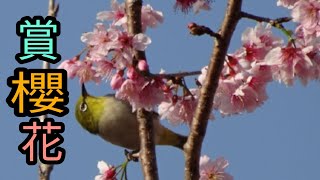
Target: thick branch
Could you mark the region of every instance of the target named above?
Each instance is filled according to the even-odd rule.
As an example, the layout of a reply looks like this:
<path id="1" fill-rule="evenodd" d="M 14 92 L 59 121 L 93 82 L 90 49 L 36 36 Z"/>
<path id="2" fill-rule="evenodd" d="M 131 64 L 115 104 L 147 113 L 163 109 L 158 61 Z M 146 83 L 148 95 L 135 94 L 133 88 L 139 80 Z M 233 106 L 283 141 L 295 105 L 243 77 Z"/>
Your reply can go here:
<path id="1" fill-rule="evenodd" d="M 184 147 L 185 157 L 185 179 L 190 180 L 199 180 L 199 158 L 201 154 L 201 149 L 203 140 L 206 133 L 206 130 L 209 117 L 212 110 L 214 95 L 218 86 L 220 74 L 223 68 L 225 58 L 229 45 L 232 36 L 235 28 L 240 17 L 242 0 L 229 0 L 227 8 L 223 22 L 221 26 L 220 34 L 220 38 L 215 38 L 215 44 L 213 48 L 213 53 L 210 59 L 210 62 L 206 79 L 202 88 L 201 89 L 201 93 L 198 105 L 192 122 L 191 129 L 187 142 Z"/>
<path id="2" fill-rule="evenodd" d="M 39 180 L 50 180 L 50 176 L 53 169 L 53 165 L 51 164 L 45 164 L 41 162 L 39 162 Z M 48 11 L 48 16 L 56 17 L 59 9 L 59 4 L 57 4 L 56 5 L 55 0 L 49 0 Z M 50 64 L 44 60 L 42 69 L 50 69 Z M 39 117 L 39 118 L 42 123 L 47 116 L 48 115 L 42 115 L 44 116 Z"/>
<path id="3" fill-rule="evenodd" d="M 156 156 L 155 150 L 154 133 L 153 121 L 152 117 L 152 113 L 140 108 L 137 111 L 137 117 L 139 124 L 140 146 L 140 156 L 142 168 L 143 169 L 144 179 L 149 180 L 155 180 L 159 179 L 158 176 Z M 127 23 L 128 27 L 128 32 L 132 34 L 137 34 L 142 32 L 141 20 L 141 16 L 142 0 L 126 0 L 125 4 L 127 17 L 128 21 Z M 141 51 L 135 51 L 134 54 L 135 55 L 133 64 L 136 65 L 138 60 L 142 59 L 146 60 L 145 52 Z"/>
<path id="4" fill-rule="evenodd" d="M 154 130 L 152 118 L 152 114 L 151 113 L 140 108 L 137 112 L 137 116 L 139 123 L 140 148 L 140 154 L 141 164 L 143 169 L 144 177 L 145 180 L 155 180 L 159 179 L 158 176 L 157 164 L 155 151 L 154 136 Z"/>

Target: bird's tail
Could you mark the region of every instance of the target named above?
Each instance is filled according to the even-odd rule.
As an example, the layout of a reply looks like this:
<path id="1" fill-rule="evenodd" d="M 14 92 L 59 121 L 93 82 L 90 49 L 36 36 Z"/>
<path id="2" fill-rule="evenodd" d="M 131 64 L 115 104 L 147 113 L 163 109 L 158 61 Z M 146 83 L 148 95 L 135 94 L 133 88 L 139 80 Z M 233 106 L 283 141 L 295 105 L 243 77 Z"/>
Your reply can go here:
<path id="1" fill-rule="evenodd" d="M 183 150 L 183 147 L 187 140 L 187 137 L 176 133 L 163 126 L 160 127 L 162 127 L 159 133 L 160 133 L 159 136 L 160 134 L 157 144 L 160 145 L 168 145 L 176 147 L 182 150 Z"/>

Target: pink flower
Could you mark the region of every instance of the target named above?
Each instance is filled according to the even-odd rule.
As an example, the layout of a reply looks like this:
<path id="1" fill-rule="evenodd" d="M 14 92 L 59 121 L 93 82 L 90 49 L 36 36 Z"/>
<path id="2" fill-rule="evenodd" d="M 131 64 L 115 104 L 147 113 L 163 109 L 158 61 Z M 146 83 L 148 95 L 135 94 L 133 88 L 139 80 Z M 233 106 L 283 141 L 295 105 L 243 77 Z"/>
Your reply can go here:
<path id="1" fill-rule="evenodd" d="M 300 23 L 303 27 L 304 30 L 306 34 L 312 34 L 320 31 L 320 1 L 316 0 L 301 0 L 296 3 L 292 10 L 292 13 L 293 21 L 296 22 Z"/>
<path id="2" fill-rule="evenodd" d="M 78 63 L 79 60 L 78 57 L 74 57 L 74 58 L 63 61 L 57 68 L 60 69 L 65 69 L 67 71 L 68 77 L 69 78 L 73 79 L 76 75 L 77 72 L 79 68 Z"/>
<path id="3" fill-rule="evenodd" d="M 96 72 L 95 76 L 102 79 L 110 80 L 112 75 L 113 65 L 109 60 L 106 59 L 101 61 L 96 62 L 96 67 L 94 68 Z"/>
<path id="4" fill-rule="evenodd" d="M 233 180 L 233 177 L 225 171 L 229 164 L 227 160 L 226 160 L 222 157 L 220 157 L 213 161 L 207 156 L 205 155 L 200 157 L 200 166 L 199 168 L 200 178 L 198 179 L 203 180 Z"/>
<path id="5" fill-rule="evenodd" d="M 142 77 L 138 77 L 140 78 L 132 79 L 126 79 L 119 90 L 116 93 L 116 97 L 120 99 L 127 100 L 132 106 L 133 107 L 132 112 L 136 111 L 136 109 L 141 108 L 143 108 L 149 111 L 152 111 L 156 105 L 165 100 L 165 96 L 164 93 L 161 88 L 163 83 L 162 81 L 158 80 L 146 80 Z"/>
<path id="6" fill-rule="evenodd" d="M 245 59 L 238 59 L 232 55 L 227 55 L 225 66 L 222 72 L 217 90 L 215 95 L 213 105 L 214 109 L 218 110 L 223 116 L 228 115 L 237 114 L 245 112 L 251 112 L 264 103 L 267 99 L 266 88 L 267 83 L 272 80 L 271 71 L 269 66 L 258 63 L 255 61 L 251 62 Z M 205 77 L 207 73 L 207 67 L 202 68 L 202 73 L 197 80 L 202 84 L 203 84 Z"/>
<path id="7" fill-rule="evenodd" d="M 251 75 L 247 75 L 243 73 L 239 73 L 232 77 L 229 77 L 226 79 L 221 78 L 214 98 L 214 105 L 213 103 L 214 108 L 220 111 L 223 116 L 237 114 L 245 112 L 251 112 L 260 106 L 266 101 L 268 97 L 266 93 L 266 86 L 269 81 L 270 83 L 270 74 L 268 67 L 264 70 L 265 66 L 256 66 L 262 68 L 259 73 Z M 269 75 L 264 75 L 265 72 Z"/>
<path id="8" fill-rule="evenodd" d="M 111 80 L 110 84 L 113 90 L 114 89 L 119 89 L 125 80 L 123 77 L 123 72 L 119 71 L 121 72 L 118 72 L 114 75 L 113 76 Z"/>
<path id="9" fill-rule="evenodd" d="M 93 67 L 91 62 L 89 61 L 78 61 L 78 65 L 77 63 L 78 68 L 76 73 L 77 74 L 75 75 L 79 77 L 79 81 L 81 84 L 91 80 L 96 81 L 94 82 L 99 83 L 101 79 L 95 76 L 96 72 Z"/>
<path id="10" fill-rule="evenodd" d="M 266 63 L 271 66 L 271 71 L 272 69 L 274 79 L 284 83 L 289 86 L 293 85 L 294 79 L 296 76 L 303 80 L 305 76 L 308 76 L 308 72 L 312 66 L 313 65 L 310 59 L 306 54 L 310 52 L 309 48 L 296 48 L 288 46 L 287 47 L 281 48 L 279 47 L 275 48 L 269 52 L 265 59 Z"/>
<path id="11" fill-rule="evenodd" d="M 81 36 L 81 39 L 83 42 L 93 46 L 100 45 L 103 43 L 109 43 L 118 39 L 118 31 L 115 29 L 111 28 L 107 30 L 106 30 L 104 25 L 101 23 L 97 23 L 94 28 L 93 32 L 89 32 L 85 33 Z"/>
<path id="12" fill-rule="evenodd" d="M 97 23 L 93 32 L 89 32 L 85 33 L 81 36 L 81 40 L 89 46 L 92 46 L 90 50 L 90 59 L 95 61 L 103 59 L 107 56 L 110 50 L 120 48 L 121 46 L 120 42 L 118 41 L 119 35 L 119 31 L 113 28 L 109 28 L 107 31 L 102 23 Z"/>
<path id="13" fill-rule="evenodd" d="M 240 55 L 242 54 L 244 59 L 245 58 L 249 61 L 259 61 L 263 60 L 268 51 L 274 47 L 278 46 L 282 44 L 282 42 L 279 37 L 278 39 L 272 35 L 271 26 L 269 25 L 264 26 L 262 23 L 258 23 L 255 27 L 256 28 L 248 28 L 242 35 L 242 37 L 243 49 L 236 53 Z"/>
<path id="14" fill-rule="evenodd" d="M 125 7 L 124 3 L 118 4 L 117 0 L 111 0 L 111 5 L 112 11 L 103 11 L 98 13 L 97 15 L 97 19 L 103 21 L 110 20 L 108 21 L 113 21 L 113 24 L 117 26 L 121 26 L 126 24 L 127 20 L 127 18 L 125 12 Z"/>
<path id="15" fill-rule="evenodd" d="M 170 123 L 174 125 L 178 125 L 184 123 L 190 125 L 192 121 L 197 105 L 198 101 L 198 90 L 194 89 L 193 90 L 189 90 L 193 93 L 193 97 L 189 95 L 190 96 L 180 97 L 176 96 L 176 95 L 171 98 L 171 100 L 163 101 L 158 107 L 158 112 L 161 117 L 161 119 L 167 119 Z"/>
<path id="16" fill-rule="evenodd" d="M 147 35 L 140 33 L 133 36 L 130 35 L 126 32 L 122 32 L 118 40 L 121 45 L 121 47 L 118 47 L 124 49 L 128 48 L 132 48 L 137 50 L 144 51 L 146 48 L 151 42 L 151 40 Z"/>
<path id="17" fill-rule="evenodd" d="M 144 51 L 147 47 L 150 43 L 151 45 L 151 40 L 147 35 L 140 33 L 138 34 L 136 34 L 133 38 L 132 42 L 132 46 L 135 50 Z"/>
<path id="18" fill-rule="evenodd" d="M 112 0 L 111 3 L 112 10 L 110 11 L 103 11 L 98 13 L 97 15 L 97 19 L 103 21 L 113 21 L 112 25 L 118 26 L 122 26 L 125 30 L 126 28 L 127 18 L 125 12 L 125 5 L 124 3 L 118 4 L 117 0 Z M 148 4 L 144 6 L 143 5 L 141 11 L 141 15 L 142 31 L 145 32 L 147 27 L 155 28 L 158 24 L 163 22 L 163 13 L 159 11 L 153 10 L 153 8 Z"/>
<path id="19" fill-rule="evenodd" d="M 153 9 L 148 3 L 146 6 L 142 6 L 141 15 L 142 31 L 145 32 L 147 27 L 155 28 L 157 25 L 163 22 L 163 13 L 159 11 L 153 10 Z"/>
<path id="20" fill-rule="evenodd" d="M 175 8 L 178 9 L 179 9 L 183 12 L 187 13 L 188 11 L 193 5 L 197 0 L 176 0 Z"/>
<path id="21" fill-rule="evenodd" d="M 119 49 L 114 50 L 111 52 L 113 59 L 114 67 L 119 70 L 122 70 L 129 66 L 131 66 L 132 62 L 133 54 L 132 49 L 130 49 L 126 48 L 121 50 Z"/>
<path id="22" fill-rule="evenodd" d="M 99 169 L 100 175 L 95 176 L 95 180 L 116 180 L 116 170 L 114 166 L 110 165 L 109 165 L 103 161 L 99 161 L 97 165 L 98 169 Z"/>
<path id="23" fill-rule="evenodd" d="M 197 14 L 201 11 L 199 10 L 204 10 L 208 11 L 211 10 L 210 3 L 209 1 L 205 0 L 197 0 L 193 5 L 193 10 L 195 14 Z"/>
<path id="24" fill-rule="evenodd" d="M 208 68 L 208 66 L 206 66 L 201 69 L 201 73 L 198 78 L 199 83 L 202 85 L 204 85 L 204 82 L 207 74 Z"/>
<path id="25" fill-rule="evenodd" d="M 311 78 L 314 79 L 320 80 L 320 52 L 317 52 L 315 55 L 314 53 L 311 59 L 314 66 L 314 68 L 312 70 L 311 74 Z"/>
<path id="26" fill-rule="evenodd" d="M 227 79 L 229 80 L 221 80 L 219 81 L 219 85 L 216 91 L 216 93 L 214 97 L 213 107 L 218 110 L 219 110 L 222 115 L 224 116 L 226 115 L 237 114 L 243 111 L 243 106 L 240 106 L 240 107 L 236 104 L 232 103 L 232 100 L 233 94 L 239 85 L 238 84 L 235 80 Z"/>
<path id="27" fill-rule="evenodd" d="M 135 68 L 131 66 L 129 67 L 128 68 L 127 73 L 127 77 L 132 80 L 138 80 L 138 78 L 141 78 L 138 73 L 135 69 Z"/>
<path id="28" fill-rule="evenodd" d="M 292 8 L 297 1 L 300 1 L 298 0 L 278 0 L 277 2 L 277 6 L 282 6 L 287 8 L 292 9 Z"/>
<path id="29" fill-rule="evenodd" d="M 233 94 L 231 98 L 231 102 L 236 109 L 238 109 L 238 112 L 244 112 L 244 111 L 248 112 L 252 112 L 258 107 L 263 104 L 263 103 L 267 98 L 268 97 L 266 93 L 266 86 L 267 82 L 265 81 L 261 81 L 257 78 L 250 76 L 247 80 L 247 82 L 238 87 Z"/>

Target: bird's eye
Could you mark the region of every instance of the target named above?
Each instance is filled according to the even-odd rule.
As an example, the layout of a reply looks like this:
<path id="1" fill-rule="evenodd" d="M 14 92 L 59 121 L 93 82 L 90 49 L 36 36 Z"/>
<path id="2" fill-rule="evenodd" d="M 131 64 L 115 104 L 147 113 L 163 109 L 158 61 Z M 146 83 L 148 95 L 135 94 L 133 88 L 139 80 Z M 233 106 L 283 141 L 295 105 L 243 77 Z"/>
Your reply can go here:
<path id="1" fill-rule="evenodd" d="M 87 109 L 87 104 L 84 102 L 83 101 L 80 105 L 80 110 L 81 112 L 85 112 Z"/>

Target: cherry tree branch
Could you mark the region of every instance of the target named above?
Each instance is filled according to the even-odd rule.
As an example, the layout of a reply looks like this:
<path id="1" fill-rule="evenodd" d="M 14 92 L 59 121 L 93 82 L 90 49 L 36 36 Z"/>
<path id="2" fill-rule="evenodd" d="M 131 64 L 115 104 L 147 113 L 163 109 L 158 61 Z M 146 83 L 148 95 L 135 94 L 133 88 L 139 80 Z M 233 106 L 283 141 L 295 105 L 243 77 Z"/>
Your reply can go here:
<path id="1" fill-rule="evenodd" d="M 192 71 L 188 72 L 180 72 L 176 73 L 160 74 L 150 74 L 152 78 L 153 77 L 160 77 L 165 79 L 180 78 L 190 76 L 200 75 L 201 73 L 201 71 Z"/>
<path id="2" fill-rule="evenodd" d="M 254 20 L 260 22 L 265 22 L 270 24 L 275 27 L 279 26 L 280 24 L 288 22 L 292 20 L 292 18 L 290 17 L 284 17 L 273 19 L 265 17 L 263 17 L 255 15 L 245 12 L 242 11 L 240 14 L 241 16 L 241 18 L 245 18 Z"/>
<path id="3" fill-rule="evenodd" d="M 191 130 L 186 143 L 184 146 L 185 164 L 185 180 L 199 180 L 199 161 L 201 153 L 202 143 L 205 136 L 209 117 L 212 110 L 214 95 L 218 86 L 220 74 L 223 68 L 226 55 L 232 35 L 239 20 L 240 19 L 242 0 L 228 0 L 228 3 L 224 19 L 220 28 L 219 35 L 220 33 L 220 38 L 214 38 L 215 42 L 210 60 L 208 71 L 204 84 L 201 89 L 200 99 L 191 125 Z"/>
<path id="4" fill-rule="evenodd" d="M 217 33 L 213 31 L 208 27 L 207 26 L 199 25 L 195 23 L 190 23 L 188 26 L 190 33 L 190 34 L 200 36 L 206 34 L 212 37 L 219 38 L 220 38 L 220 34 Z"/>
<path id="5" fill-rule="evenodd" d="M 38 171 L 39 175 L 39 180 L 50 180 L 50 176 L 53 169 L 53 165 L 51 164 L 45 164 L 39 161 Z M 59 4 L 57 4 L 56 5 L 55 0 L 49 0 L 48 9 L 48 16 L 56 17 L 59 10 Z M 44 61 L 42 67 L 44 69 L 50 69 L 50 63 Z M 47 115 L 43 115 L 39 117 L 39 118 L 42 123 L 46 117 L 47 119 Z"/>
<path id="6" fill-rule="evenodd" d="M 140 107 L 137 111 L 137 117 L 139 124 L 140 148 L 140 156 L 142 168 L 143 169 L 144 179 L 149 180 L 155 180 L 159 179 L 158 174 L 156 156 L 155 148 L 154 135 L 154 131 L 152 113 L 144 110 Z M 137 34 L 142 32 L 141 20 L 141 16 L 142 0 L 126 0 L 125 5 L 127 17 L 128 32 L 132 34 Z M 133 64 L 136 65 L 138 60 L 142 59 L 146 60 L 145 51 L 134 51 L 134 59 Z"/>

